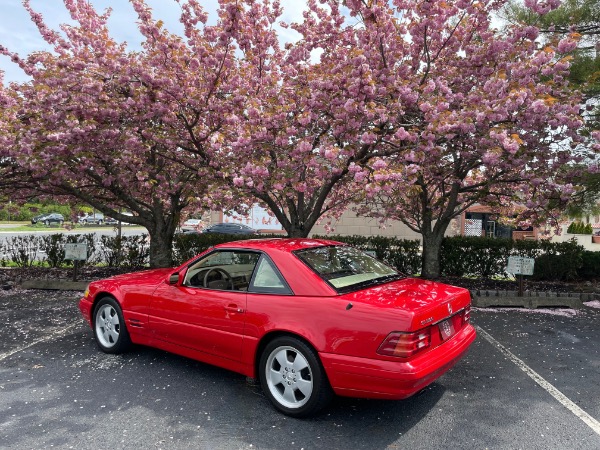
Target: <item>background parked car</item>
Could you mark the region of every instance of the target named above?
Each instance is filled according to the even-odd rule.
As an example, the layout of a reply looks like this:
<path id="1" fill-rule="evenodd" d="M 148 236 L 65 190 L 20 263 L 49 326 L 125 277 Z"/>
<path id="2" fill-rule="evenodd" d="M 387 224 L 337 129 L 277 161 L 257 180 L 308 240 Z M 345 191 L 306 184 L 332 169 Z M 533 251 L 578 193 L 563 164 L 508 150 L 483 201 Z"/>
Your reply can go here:
<path id="1" fill-rule="evenodd" d="M 108 216 L 104 218 L 104 224 L 107 225 L 116 225 L 120 222 L 116 219 Z M 128 212 L 124 212 L 121 214 L 128 216 L 133 216 L 133 214 Z M 121 222 L 121 225 L 130 225 L 130 223 L 126 222 Z"/>
<path id="2" fill-rule="evenodd" d="M 62 225 L 64 221 L 64 215 L 57 213 L 47 213 L 36 216 L 31 219 L 32 224 L 42 223 L 47 226 L 54 223 L 59 223 L 57 224 Z"/>
<path id="3" fill-rule="evenodd" d="M 93 213 L 95 214 L 90 214 L 83 216 L 78 219 L 78 223 L 83 224 L 97 224 L 101 225 L 103 224 L 105 219 L 103 214 L 101 213 Z"/>
<path id="4" fill-rule="evenodd" d="M 234 223 L 218 223 L 210 226 L 206 228 L 201 232 L 206 233 L 210 233 L 233 234 L 258 234 L 258 231 L 248 226 L 242 224 Z"/>

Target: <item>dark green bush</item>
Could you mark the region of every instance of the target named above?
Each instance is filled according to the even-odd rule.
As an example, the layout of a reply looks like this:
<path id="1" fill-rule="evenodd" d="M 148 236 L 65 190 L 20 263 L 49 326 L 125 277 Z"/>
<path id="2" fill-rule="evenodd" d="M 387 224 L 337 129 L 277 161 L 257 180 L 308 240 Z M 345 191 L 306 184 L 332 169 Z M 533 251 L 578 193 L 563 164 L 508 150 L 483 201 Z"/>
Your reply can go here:
<path id="1" fill-rule="evenodd" d="M 582 262 L 581 267 L 577 270 L 577 274 L 580 279 L 589 280 L 600 280 L 600 252 L 596 251 L 583 251 L 581 257 L 582 255 Z"/>
<path id="2" fill-rule="evenodd" d="M 492 276 L 503 274 L 505 266 L 512 249 L 512 240 L 499 238 L 471 237 L 467 236 L 445 237 L 442 243 L 441 260 L 441 269 L 443 275 L 452 276 L 476 276 L 488 278 Z"/>

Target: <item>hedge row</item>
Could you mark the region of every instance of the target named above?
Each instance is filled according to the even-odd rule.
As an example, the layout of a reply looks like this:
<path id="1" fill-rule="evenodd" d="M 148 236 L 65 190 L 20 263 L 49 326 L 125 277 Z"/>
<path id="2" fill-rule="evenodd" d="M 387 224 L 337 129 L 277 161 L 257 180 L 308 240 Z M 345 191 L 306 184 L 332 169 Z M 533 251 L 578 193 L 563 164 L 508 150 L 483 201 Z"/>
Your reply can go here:
<path id="1" fill-rule="evenodd" d="M 115 237 L 102 235 L 98 236 L 92 233 L 88 234 L 66 234 L 59 233 L 47 235 L 25 235 L 11 237 L 4 242 L 0 242 L 0 266 L 6 266 L 12 263 L 19 267 L 30 267 L 36 265 L 44 265 L 55 268 L 72 266 L 73 262 L 65 259 L 65 243 L 87 243 L 87 260 L 82 264 L 89 265 L 103 264 L 112 267 L 141 267 L 148 263 L 149 247 L 146 236 L 142 235 L 134 236 Z"/>
<path id="2" fill-rule="evenodd" d="M 505 270 L 509 256 L 521 256 L 535 259 L 533 280 L 563 281 L 600 279 L 600 252 L 585 251 L 575 240 L 557 243 L 541 240 L 537 241 L 458 236 L 444 238 L 441 250 L 441 271 L 443 276 L 466 276 L 487 278 L 494 277 L 509 277 Z M 397 238 L 353 236 L 321 236 L 325 238 L 341 241 L 365 250 L 375 251 L 376 256 L 404 273 L 415 274 L 420 273 L 421 263 L 420 242 L 415 240 L 402 240 Z"/>
<path id="3" fill-rule="evenodd" d="M 600 252 L 588 252 L 574 241 L 555 243 L 543 240 L 534 241 L 473 237 L 448 237 L 443 240 L 441 252 L 441 271 L 443 276 L 507 277 L 505 270 L 509 256 L 523 256 L 535 259 L 533 279 L 555 281 L 600 279 Z M 146 236 L 125 236 L 121 238 L 91 234 L 53 234 L 44 236 L 30 235 L 13 237 L 0 244 L 0 265 L 5 266 L 11 263 L 20 267 L 27 267 L 42 263 L 51 267 L 63 267 L 72 265 L 71 261 L 65 261 L 64 243 L 85 242 L 88 246 L 88 259 L 84 264 L 93 265 L 100 264 L 112 267 L 139 267 L 148 264 L 149 244 Z M 421 266 L 420 241 L 377 236 L 314 236 L 347 243 L 360 249 L 371 252 L 379 259 L 407 274 L 418 274 Z M 184 233 L 175 236 L 173 244 L 173 258 L 177 265 L 217 244 L 234 240 L 251 239 L 256 236 Z M 282 237 L 278 235 L 262 237 Z"/>
<path id="4" fill-rule="evenodd" d="M 441 266 L 443 275 L 456 276 L 472 276 L 479 277 L 508 276 L 505 269 L 509 256 L 521 256 L 535 259 L 533 280 L 559 281 L 567 281 L 579 279 L 592 279 L 600 277 L 600 253 L 586 251 L 573 240 L 565 242 L 550 242 L 546 240 L 532 241 L 495 238 L 467 237 L 448 237 L 443 240 L 441 255 Z"/>

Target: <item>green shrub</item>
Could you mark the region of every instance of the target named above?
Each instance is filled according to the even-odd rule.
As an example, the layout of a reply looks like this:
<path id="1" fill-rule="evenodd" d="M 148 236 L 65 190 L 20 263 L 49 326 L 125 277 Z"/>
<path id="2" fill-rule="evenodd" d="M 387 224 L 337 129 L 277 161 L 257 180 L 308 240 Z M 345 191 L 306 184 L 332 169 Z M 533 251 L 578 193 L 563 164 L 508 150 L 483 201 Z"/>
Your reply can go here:
<path id="1" fill-rule="evenodd" d="M 46 262 L 50 267 L 54 268 L 62 266 L 65 262 L 65 252 L 64 245 L 66 241 L 65 235 L 61 233 L 56 234 L 44 235 L 39 236 L 38 243 L 39 241 L 39 248 L 46 253 Z"/>
<path id="2" fill-rule="evenodd" d="M 503 274 L 505 266 L 512 249 L 512 240 L 508 239 L 496 238 L 461 236 L 444 238 L 442 243 L 441 260 L 441 269 L 443 275 L 452 276 L 463 276 L 467 275 L 488 278 L 497 275 Z"/>
<path id="3" fill-rule="evenodd" d="M 567 233 L 576 234 L 593 234 L 593 230 L 591 225 L 590 223 L 584 224 L 580 221 L 575 221 L 571 223 L 567 229 Z"/>
<path id="4" fill-rule="evenodd" d="M 584 251 L 583 246 L 578 245 L 576 241 L 574 239 L 564 242 L 551 242 L 546 240 L 538 241 L 543 254 L 537 257 L 535 261 L 533 280 L 556 281 L 569 281 L 577 279 L 577 273 L 583 264 L 582 255 Z"/>
<path id="5" fill-rule="evenodd" d="M 465 258 L 465 237 L 453 237 L 451 238 L 444 238 L 441 246 L 440 265 L 441 275 L 450 276 L 462 277 L 469 272 L 468 262 Z"/>
<path id="6" fill-rule="evenodd" d="M 100 238 L 100 244 L 98 252 L 98 258 L 100 262 L 104 263 L 110 267 L 129 267 L 136 268 L 144 266 L 148 262 L 149 252 L 149 244 L 146 235 L 118 236 L 112 236 L 102 235 Z"/>
<path id="7" fill-rule="evenodd" d="M 149 242 L 146 235 L 134 235 L 132 236 L 126 236 L 122 238 L 122 247 L 124 254 L 124 265 L 127 267 L 140 267 L 146 265 L 149 259 Z"/>
<path id="8" fill-rule="evenodd" d="M 63 215 L 67 221 L 70 219 L 72 210 L 69 205 L 48 203 L 27 203 L 20 205 L 12 203 L 10 204 L 6 203 L 4 206 L 0 206 L 0 220 L 23 221 L 30 221 L 32 217 L 40 214 L 51 213 L 59 213 Z"/>
<path id="9" fill-rule="evenodd" d="M 37 251 L 39 246 L 37 237 L 34 235 L 21 235 L 17 236 L 14 236 L 7 240 L 6 246 L 7 252 L 11 260 L 17 267 L 24 268 L 33 266 L 37 259 Z"/>
<path id="10" fill-rule="evenodd" d="M 582 255 L 582 263 L 577 272 L 578 278 L 585 280 L 600 280 L 600 252 L 594 251 L 583 251 L 581 257 Z"/>

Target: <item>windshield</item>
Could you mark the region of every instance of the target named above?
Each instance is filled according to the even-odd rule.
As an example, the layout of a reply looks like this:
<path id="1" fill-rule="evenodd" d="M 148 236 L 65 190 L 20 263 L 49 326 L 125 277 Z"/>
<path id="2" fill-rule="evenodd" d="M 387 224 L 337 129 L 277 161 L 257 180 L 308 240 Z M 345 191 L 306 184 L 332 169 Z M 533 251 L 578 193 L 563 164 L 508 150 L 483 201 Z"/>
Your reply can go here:
<path id="1" fill-rule="evenodd" d="M 326 281 L 339 291 L 347 292 L 400 277 L 399 273 L 390 267 L 370 256 L 352 247 L 344 246 L 327 246 L 307 249 L 296 251 L 295 254 Z"/>

